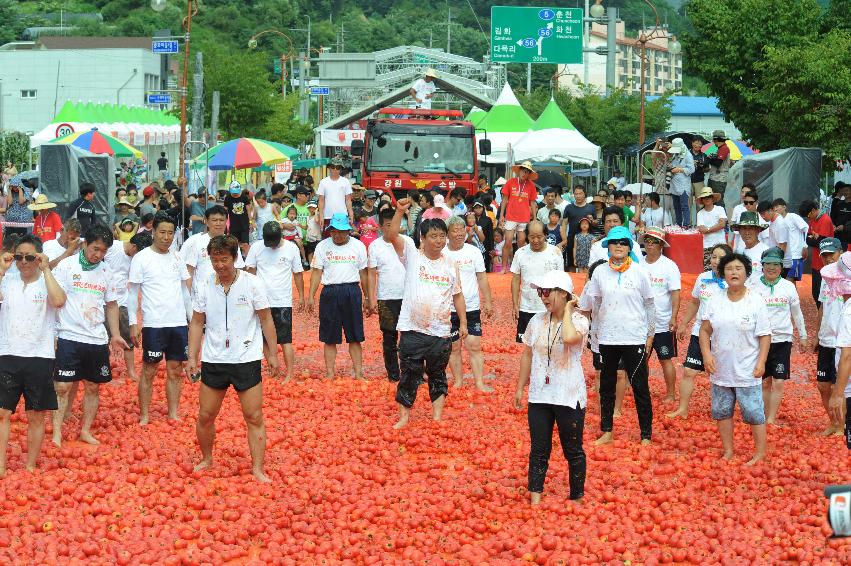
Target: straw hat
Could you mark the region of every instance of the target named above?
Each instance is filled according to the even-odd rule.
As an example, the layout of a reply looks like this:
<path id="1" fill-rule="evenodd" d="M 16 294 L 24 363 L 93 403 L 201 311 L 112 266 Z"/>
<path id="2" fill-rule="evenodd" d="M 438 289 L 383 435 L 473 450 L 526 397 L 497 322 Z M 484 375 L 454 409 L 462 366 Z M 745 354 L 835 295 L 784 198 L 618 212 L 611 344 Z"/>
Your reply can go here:
<path id="1" fill-rule="evenodd" d="M 424 76 L 433 78 L 437 78 L 438 74 L 436 70 L 432 68 L 428 68 L 424 73 Z"/>
<path id="2" fill-rule="evenodd" d="M 134 206 L 126 197 L 123 197 L 115 204 L 120 205 L 127 205 L 132 207 Z"/>
<path id="3" fill-rule="evenodd" d="M 527 160 L 518 165 L 512 166 L 512 170 L 515 174 L 519 174 L 520 168 L 525 169 L 530 172 L 529 179 L 535 181 L 538 177 L 538 173 L 534 169 L 531 162 Z"/>
<path id="4" fill-rule="evenodd" d="M 640 244 L 645 245 L 645 239 L 649 237 L 653 238 L 662 242 L 663 247 L 670 247 L 670 244 L 666 240 L 666 233 L 663 228 L 656 226 L 648 226 L 643 234 L 639 236 L 638 240 Z"/>
<path id="5" fill-rule="evenodd" d="M 713 192 L 711 187 L 705 186 L 695 195 L 696 199 L 708 198 L 713 196 Z"/>
<path id="6" fill-rule="evenodd" d="M 50 202 L 47 196 L 43 194 L 38 195 L 33 203 L 28 205 L 27 208 L 32 211 L 37 211 L 54 208 L 57 206 L 55 203 Z"/>
<path id="7" fill-rule="evenodd" d="M 607 200 L 606 198 L 598 195 L 595 195 L 591 200 L 592 203 L 597 203 L 606 204 Z"/>

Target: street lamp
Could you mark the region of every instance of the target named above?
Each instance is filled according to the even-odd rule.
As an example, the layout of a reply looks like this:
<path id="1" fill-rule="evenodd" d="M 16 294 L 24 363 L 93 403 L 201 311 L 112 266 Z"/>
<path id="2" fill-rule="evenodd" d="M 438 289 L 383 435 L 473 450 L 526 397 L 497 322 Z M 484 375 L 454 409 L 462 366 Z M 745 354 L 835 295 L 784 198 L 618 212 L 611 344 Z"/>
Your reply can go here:
<path id="1" fill-rule="evenodd" d="M 602 18 L 605 14 L 605 9 L 602 5 L 602 0 L 595 0 L 595 4 L 589 8 L 590 13 L 591 17 L 596 18 Z M 157 1 L 153 0 L 151 1 Z"/>
<path id="2" fill-rule="evenodd" d="M 166 8 L 167 4 L 167 0 L 151 0 L 150 3 L 151 8 L 156 12 L 162 12 Z"/>
<path id="3" fill-rule="evenodd" d="M 289 50 L 287 54 L 282 54 L 281 56 L 282 92 L 282 96 L 286 96 L 286 61 L 292 57 L 294 53 L 293 43 L 290 37 L 286 34 L 278 30 L 272 29 L 266 29 L 255 34 L 249 39 L 247 44 L 249 49 L 256 49 L 258 43 L 257 39 L 266 34 L 274 34 L 285 38 L 289 44 Z"/>

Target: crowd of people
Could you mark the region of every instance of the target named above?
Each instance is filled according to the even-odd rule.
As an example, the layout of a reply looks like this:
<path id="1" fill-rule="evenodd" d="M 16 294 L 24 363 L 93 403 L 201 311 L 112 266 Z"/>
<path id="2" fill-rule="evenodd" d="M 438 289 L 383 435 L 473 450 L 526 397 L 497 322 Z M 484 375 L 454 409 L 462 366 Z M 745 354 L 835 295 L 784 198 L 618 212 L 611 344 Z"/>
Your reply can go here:
<path id="1" fill-rule="evenodd" d="M 642 444 L 652 444 L 653 416 L 647 362 L 654 351 L 664 372 L 667 418 L 688 418 L 697 375 L 709 374 L 712 419 L 717 422 L 724 459 L 733 459 L 733 413 L 736 402 L 755 439 L 752 465 L 765 458 L 766 427 L 778 424 L 796 333 L 800 349 L 818 351 L 817 382 L 826 413 L 825 436 L 844 434 L 851 449 L 851 306 L 851 251 L 851 209 L 845 206 L 851 186 L 840 185 L 830 218 L 812 200 L 802 203 L 798 214 L 788 212 L 784 201 L 760 202 L 754 187 L 742 187 L 740 203 L 728 218 L 712 187 L 698 189 L 697 227 L 703 236 L 705 271 L 695 282 L 690 300 L 680 301 L 680 268 L 663 253 L 670 245 L 656 194 L 646 195 L 644 209 L 613 182 L 613 192 L 589 197 L 584 187 L 547 187 L 539 199 L 538 174 L 528 161 L 515 167 L 516 176 L 494 191 L 483 177 L 474 196 L 458 188 L 449 192 L 415 191 L 400 199 L 352 184 L 337 160 L 314 189 L 302 175 L 291 185 L 253 192 L 234 181 L 222 195 L 199 194 L 186 201 L 171 182 L 116 194 L 116 211 L 107 224 L 95 212 L 92 187 L 85 184 L 63 220 L 45 194 L 36 196 L 26 208 L 35 214 L 32 233 L 7 232 L 0 261 L 0 478 L 5 474 L 11 415 L 23 395 L 28 419 L 28 470 L 36 467 L 47 413 L 52 411 L 53 442 L 61 446 L 63 424 L 83 382 L 82 441 L 94 444 L 100 385 L 111 381 L 110 349 L 123 355 L 129 377 L 138 381 L 139 425 L 150 423 L 152 394 L 159 367 L 165 363 L 167 418 L 178 420 L 184 379 L 200 383 L 197 435 L 201 456 L 196 471 L 212 466 L 216 418 L 229 387 L 236 389 L 245 419 L 254 477 L 265 483 L 261 362 L 286 381 L 294 378 L 293 311 L 317 317 L 327 379 L 335 379 L 337 351 L 345 338 L 356 379 L 363 379 L 364 319 L 377 314 L 387 378 L 396 383 L 397 429 L 408 425 L 420 384 L 427 382 L 434 420 L 441 419 L 449 389 L 448 368 L 455 388 L 464 386 L 462 350 L 467 349 L 475 387 L 484 394 L 494 391 L 484 376 L 484 325 L 496 310 L 486 272 L 511 273 L 511 311 L 523 349 L 513 403 L 519 410 L 527 396 L 530 439 L 529 488 L 533 504 L 541 498 L 556 425 L 570 470 L 570 498 L 584 496 L 585 458 L 582 441 L 588 395 L 581 360 L 586 348 L 591 349 L 601 416 L 597 445 L 611 444 L 626 392 L 633 391 Z M 817 328 L 806 329 L 797 286 L 807 254 L 813 254 L 814 294 L 819 306 Z M 677 343 L 690 336 L 677 387 Z M 576 294 L 570 269 L 586 273 L 583 291 Z M 136 372 L 133 348 L 141 348 L 142 371 Z"/>

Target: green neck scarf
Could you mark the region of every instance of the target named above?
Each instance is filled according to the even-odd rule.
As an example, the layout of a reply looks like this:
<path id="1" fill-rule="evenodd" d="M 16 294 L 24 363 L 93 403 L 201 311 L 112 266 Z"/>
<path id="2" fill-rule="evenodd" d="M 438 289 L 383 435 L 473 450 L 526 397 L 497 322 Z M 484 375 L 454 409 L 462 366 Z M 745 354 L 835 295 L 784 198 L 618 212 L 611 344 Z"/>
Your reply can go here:
<path id="1" fill-rule="evenodd" d="M 765 285 L 770 288 L 772 296 L 774 294 L 774 290 L 775 286 L 779 283 L 779 281 L 783 278 L 779 277 L 772 282 L 770 282 L 766 279 L 764 275 L 760 277 L 760 281 Z"/>
<path id="2" fill-rule="evenodd" d="M 81 250 L 78 256 L 79 262 L 84 272 L 85 271 L 91 271 L 95 269 L 100 263 L 94 264 L 90 263 L 86 258 L 83 251 Z"/>

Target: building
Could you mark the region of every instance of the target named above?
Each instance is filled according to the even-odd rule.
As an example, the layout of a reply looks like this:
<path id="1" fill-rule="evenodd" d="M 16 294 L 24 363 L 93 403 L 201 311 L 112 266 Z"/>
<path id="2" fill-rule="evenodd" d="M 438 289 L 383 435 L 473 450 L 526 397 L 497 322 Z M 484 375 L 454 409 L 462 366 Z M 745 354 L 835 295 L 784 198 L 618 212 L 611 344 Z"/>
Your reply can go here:
<path id="1" fill-rule="evenodd" d="M 669 38 L 666 30 L 662 29 L 662 36 L 647 43 L 646 50 L 648 59 L 645 78 L 646 94 L 651 95 L 661 95 L 668 91 L 680 92 L 682 88 L 682 54 L 671 54 L 668 48 Z M 626 36 L 623 22 L 618 22 L 616 34 L 617 49 L 615 71 L 616 88 L 625 88 L 628 93 L 639 94 L 641 70 L 640 43 L 634 38 Z M 603 92 L 606 87 L 606 55 L 599 55 L 595 53 L 584 53 L 588 67 L 588 83 Z M 585 68 L 583 64 L 559 65 L 559 80 L 561 88 L 577 93 L 584 80 Z M 607 26 L 595 23 L 591 27 L 589 48 L 606 47 L 607 39 Z M 650 30 L 644 32 L 649 34 Z"/>
<path id="2" fill-rule="evenodd" d="M 66 101 L 120 104 L 130 106 L 140 106 L 146 104 L 146 93 L 162 89 L 163 63 L 162 56 L 151 53 L 152 38 L 136 37 L 58 37 L 41 37 L 31 42 L 15 42 L 0 46 L 0 130 L 36 132 L 52 121 Z"/>
<path id="3" fill-rule="evenodd" d="M 724 130 L 729 139 L 741 139 L 741 134 L 734 124 L 727 119 L 717 105 L 717 98 L 711 97 L 685 96 L 672 96 L 672 117 L 667 131 L 686 132 L 702 135 L 706 139 L 710 139 L 714 130 Z M 648 100 L 656 99 L 656 96 L 649 96 Z"/>

